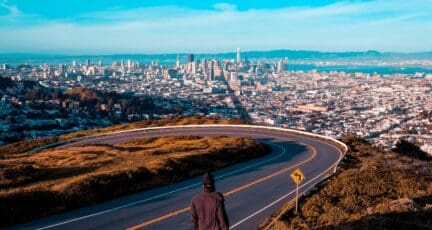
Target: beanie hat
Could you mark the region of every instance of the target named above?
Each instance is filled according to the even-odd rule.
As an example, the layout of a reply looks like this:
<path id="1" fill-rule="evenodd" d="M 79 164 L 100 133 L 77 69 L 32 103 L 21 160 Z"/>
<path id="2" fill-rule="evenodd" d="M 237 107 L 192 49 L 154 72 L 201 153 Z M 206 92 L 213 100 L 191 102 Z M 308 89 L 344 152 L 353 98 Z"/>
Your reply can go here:
<path id="1" fill-rule="evenodd" d="M 206 172 L 203 176 L 202 181 L 203 187 L 204 185 L 204 190 L 210 192 L 214 191 L 214 179 L 211 173 L 210 172 Z"/>

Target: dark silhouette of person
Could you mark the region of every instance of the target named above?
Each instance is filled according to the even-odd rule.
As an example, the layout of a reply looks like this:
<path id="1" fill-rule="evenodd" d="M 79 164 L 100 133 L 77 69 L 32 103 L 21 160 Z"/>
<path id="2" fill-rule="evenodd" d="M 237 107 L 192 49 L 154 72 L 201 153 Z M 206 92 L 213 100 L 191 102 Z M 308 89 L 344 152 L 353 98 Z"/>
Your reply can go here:
<path id="1" fill-rule="evenodd" d="M 196 230 L 229 230 L 229 223 L 224 204 L 224 198 L 222 194 L 215 191 L 214 177 L 208 172 L 203 175 L 202 185 L 203 183 L 203 192 L 193 197 L 191 203 L 190 207 L 191 209 L 192 221 Z"/>

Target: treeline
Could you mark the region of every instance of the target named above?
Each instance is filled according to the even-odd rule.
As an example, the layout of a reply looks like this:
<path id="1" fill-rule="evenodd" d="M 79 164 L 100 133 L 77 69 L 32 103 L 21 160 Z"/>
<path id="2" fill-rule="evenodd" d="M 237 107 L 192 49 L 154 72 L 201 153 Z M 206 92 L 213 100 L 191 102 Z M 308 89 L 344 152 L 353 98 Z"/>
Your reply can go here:
<path id="1" fill-rule="evenodd" d="M 34 81 L 22 81 L 16 82 L 8 78 L 0 76 L 0 90 L 7 91 L 8 94 L 17 98 L 21 101 L 27 101 L 29 106 L 34 109 L 53 109 L 54 106 L 46 101 L 75 102 L 79 102 L 79 107 L 91 110 L 103 110 L 110 111 L 116 108 L 126 115 L 141 113 L 151 110 L 155 110 L 156 107 L 151 97 L 145 96 L 137 96 L 132 93 L 120 93 L 103 90 L 101 91 L 82 87 L 78 87 L 65 91 L 55 88 L 47 88 Z"/>
<path id="2" fill-rule="evenodd" d="M 157 109 L 151 98 L 146 96 L 136 96 L 132 93 L 124 93 L 120 94 L 115 92 L 105 91 L 101 91 L 80 87 L 75 88 L 63 92 L 57 89 L 51 89 L 43 87 L 34 87 L 25 91 L 24 96 L 25 100 L 31 100 L 33 101 L 42 100 L 46 101 L 51 100 L 55 100 L 75 102 L 79 102 L 79 106 L 87 109 L 106 110 L 111 111 L 117 103 L 119 105 L 118 109 L 127 114 L 143 113 L 148 110 Z M 102 109 L 102 105 L 107 106 Z M 36 102 L 33 106 L 37 106 Z"/>
<path id="3" fill-rule="evenodd" d="M 402 139 L 397 142 L 393 151 L 399 154 L 413 158 L 421 160 L 428 160 L 428 161 L 432 160 L 432 156 L 420 149 L 420 147 L 415 144 Z"/>
<path id="4" fill-rule="evenodd" d="M 4 90 L 8 88 L 10 88 L 15 86 L 15 83 L 10 78 L 4 77 L 3 78 L 0 74 L 0 90 Z"/>

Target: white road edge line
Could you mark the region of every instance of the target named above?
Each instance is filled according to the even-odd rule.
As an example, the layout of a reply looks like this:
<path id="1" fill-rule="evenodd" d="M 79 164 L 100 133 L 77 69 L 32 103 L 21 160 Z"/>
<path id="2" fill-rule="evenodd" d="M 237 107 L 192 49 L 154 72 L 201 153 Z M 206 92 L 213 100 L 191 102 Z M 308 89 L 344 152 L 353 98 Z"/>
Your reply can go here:
<path id="1" fill-rule="evenodd" d="M 79 217 L 65 221 L 50 225 L 42 227 L 36 229 L 39 230 L 48 229 L 54 227 L 89 218 L 95 216 L 107 213 L 138 204 L 142 203 L 159 198 L 191 188 L 202 184 L 200 183 L 195 183 L 175 190 L 145 199 L 117 207 L 88 215 Z M 283 150 L 284 151 L 280 154 L 274 157 L 261 162 L 256 163 L 252 165 L 247 166 L 243 168 L 235 170 L 231 172 L 215 177 L 215 179 L 220 179 L 228 176 L 245 170 L 274 160 L 281 157 L 282 156 L 286 153 L 286 149 L 277 144 L 272 143 L 268 142 L 268 144 L 275 146 Z"/>
<path id="2" fill-rule="evenodd" d="M 234 229 L 235 228 L 246 221 L 264 211 L 282 200 L 289 196 L 295 192 L 295 190 L 289 192 L 266 206 L 260 209 L 243 219 L 238 222 L 230 227 L 230 229 Z M 325 170 L 321 173 L 299 187 L 299 189 L 300 189 L 309 184 L 313 181 L 320 177 L 326 173 L 328 173 L 332 168 L 336 166 L 339 161 L 337 161 L 337 162 L 327 169 Z M 340 152 L 342 158 L 343 154 L 340 150 Z M 313 184 L 312 188 L 314 186 Z"/>
<path id="3" fill-rule="evenodd" d="M 138 131 L 163 130 L 171 129 L 188 128 L 210 128 L 214 127 L 227 128 L 244 128 L 261 129 L 273 131 L 277 130 L 286 133 L 293 133 L 310 137 L 314 137 L 318 139 L 317 141 L 322 142 L 318 140 L 321 139 L 327 140 L 333 142 L 343 147 L 345 154 L 348 150 L 348 147 L 342 142 L 333 138 L 313 133 L 306 132 L 298 130 L 284 128 L 263 126 L 253 125 L 242 125 L 220 124 L 203 124 L 199 125 L 178 125 L 170 126 L 152 127 L 133 129 L 129 130 L 115 131 L 116 132 L 98 134 L 61 141 L 51 144 L 36 148 L 35 150 L 42 150 L 49 147 L 61 144 L 68 145 L 72 142 L 82 140 L 87 140 L 91 138 L 102 138 L 118 134 L 126 133 L 130 133 Z M 133 203 L 108 210 L 103 211 L 89 215 L 72 219 L 67 221 L 43 227 L 37 229 L 40 230 L 45 229 L 69 223 L 79 220 L 84 219 L 113 211 L 136 204 L 141 203 L 146 201 L 138 201 Z M 343 155 L 342 153 L 341 156 L 329 169 L 338 165 L 342 159 Z M 159 198 L 160 196 L 172 194 L 174 191 L 170 192 L 153 197 L 153 198 Z M 197 185 L 195 184 L 188 186 L 184 187 L 183 190 Z M 182 191 L 182 189 L 178 189 L 177 191 Z M 150 198 L 145 200 L 148 201 Z"/>

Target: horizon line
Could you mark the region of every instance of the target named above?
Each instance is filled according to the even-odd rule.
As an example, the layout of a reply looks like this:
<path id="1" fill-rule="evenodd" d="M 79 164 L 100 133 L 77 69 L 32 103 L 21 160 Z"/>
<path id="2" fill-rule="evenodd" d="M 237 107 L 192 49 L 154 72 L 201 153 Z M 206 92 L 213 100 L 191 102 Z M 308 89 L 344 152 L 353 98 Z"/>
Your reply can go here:
<path id="1" fill-rule="evenodd" d="M 185 51 L 177 52 L 165 52 L 157 53 L 151 52 L 147 53 L 143 52 L 135 52 L 115 53 L 116 52 L 110 53 L 64 53 L 34 52 L 0 52 L 0 55 L 35 55 L 58 56 L 104 56 L 127 55 L 149 55 L 147 56 L 156 55 L 186 55 L 190 54 L 199 55 L 218 55 L 231 54 L 236 53 L 235 49 L 234 51 L 230 51 L 206 52 L 189 52 Z M 242 53 L 261 52 L 287 51 L 296 52 L 316 52 L 325 54 L 328 53 L 334 53 L 338 54 L 349 53 L 362 53 L 375 52 L 381 54 L 419 54 L 432 53 L 432 50 L 422 51 L 413 51 L 409 52 L 397 51 L 381 51 L 373 49 L 367 50 L 352 50 L 336 51 L 318 50 L 296 49 L 285 49 L 281 49 L 245 50 L 241 50 Z"/>

